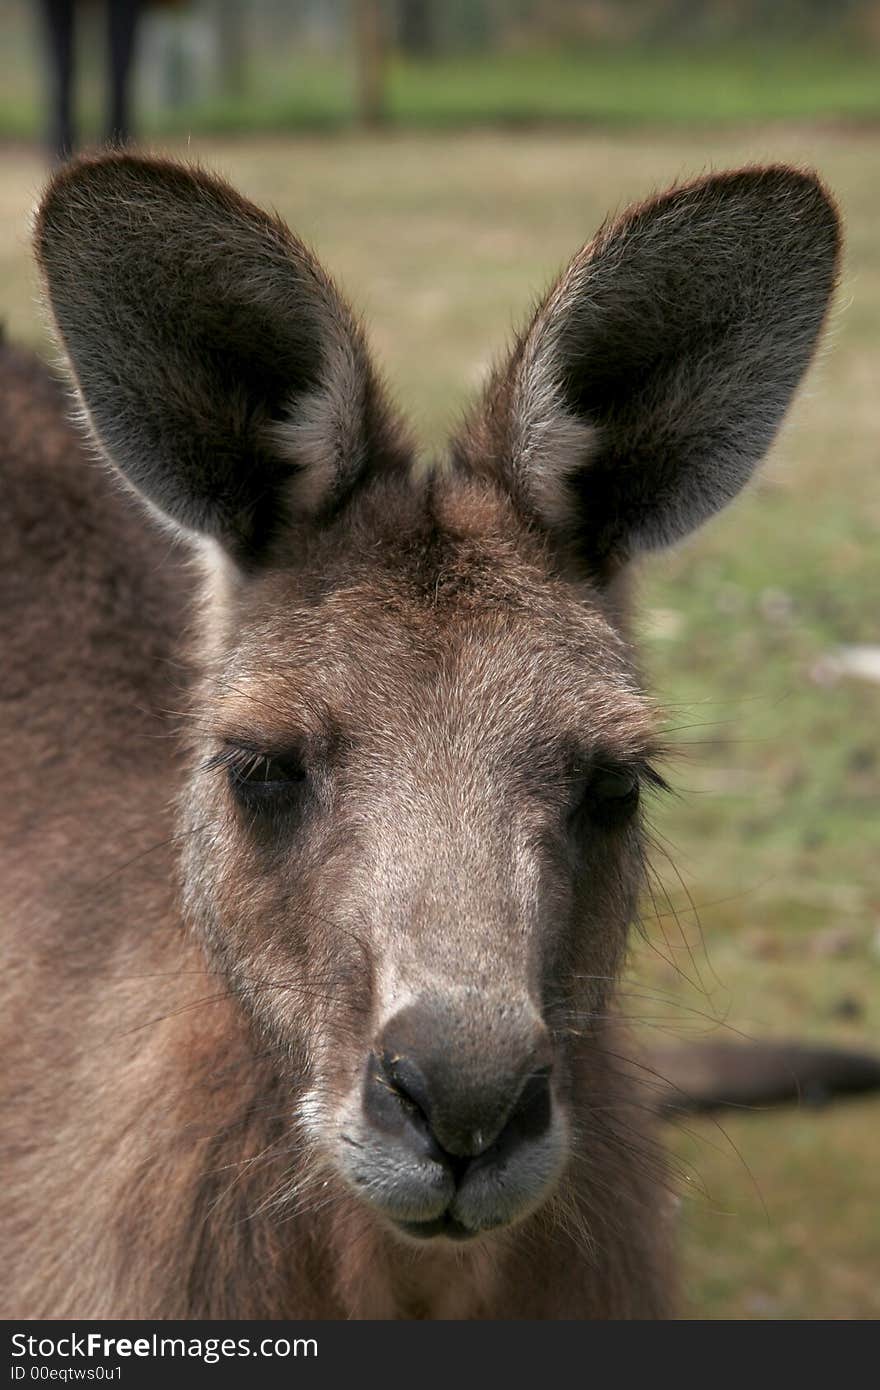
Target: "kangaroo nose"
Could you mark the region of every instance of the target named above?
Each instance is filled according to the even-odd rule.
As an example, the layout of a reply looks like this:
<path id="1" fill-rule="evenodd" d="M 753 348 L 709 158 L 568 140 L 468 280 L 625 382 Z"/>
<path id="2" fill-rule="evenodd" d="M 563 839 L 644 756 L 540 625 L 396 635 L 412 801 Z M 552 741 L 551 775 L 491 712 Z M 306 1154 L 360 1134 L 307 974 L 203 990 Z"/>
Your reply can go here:
<path id="1" fill-rule="evenodd" d="M 374 1127 L 400 1137 L 410 1149 L 422 1155 L 445 1159 L 459 1177 L 468 1161 L 488 1151 L 507 1154 L 525 1140 L 538 1138 L 550 1125 L 552 1107 L 550 1085 L 551 1043 L 544 1025 L 529 1013 L 517 1018 L 503 1005 L 499 1024 L 487 1028 L 483 1041 L 469 1018 L 457 1019 L 447 1011 L 416 1004 L 394 1016 L 377 1041 L 368 1067 L 364 1098 L 365 1113 Z"/>

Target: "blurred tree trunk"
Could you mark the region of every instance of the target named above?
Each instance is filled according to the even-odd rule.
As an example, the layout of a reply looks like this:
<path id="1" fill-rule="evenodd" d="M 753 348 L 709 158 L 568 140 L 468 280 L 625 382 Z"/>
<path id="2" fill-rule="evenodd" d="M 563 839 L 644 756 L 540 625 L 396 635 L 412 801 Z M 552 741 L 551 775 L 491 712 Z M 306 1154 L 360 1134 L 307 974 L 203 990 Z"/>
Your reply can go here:
<path id="1" fill-rule="evenodd" d="M 409 56 L 419 58 L 428 58 L 435 54 L 437 46 L 436 16 L 434 10 L 433 0 L 398 0 L 397 9 L 397 37 L 402 52 Z"/>
<path id="2" fill-rule="evenodd" d="M 355 49 L 356 53 L 359 120 L 366 126 L 375 126 L 381 124 L 385 115 L 385 34 L 381 0 L 354 0 Z"/>
<path id="3" fill-rule="evenodd" d="M 166 36 L 161 59 L 161 83 L 163 104 L 173 110 L 178 110 L 185 105 L 193 85 L 190 54 L 188 53 L 184 35 L 176 15 L 172 15 Z"/>
<path id="4" fill-rule="evenodd" d="M 244 0 L 215 0 L 216 10 L 217 57 L 221 87 L 224 96 L 239 98 L 244 94 L 246 80 L 248 37 Z"/>

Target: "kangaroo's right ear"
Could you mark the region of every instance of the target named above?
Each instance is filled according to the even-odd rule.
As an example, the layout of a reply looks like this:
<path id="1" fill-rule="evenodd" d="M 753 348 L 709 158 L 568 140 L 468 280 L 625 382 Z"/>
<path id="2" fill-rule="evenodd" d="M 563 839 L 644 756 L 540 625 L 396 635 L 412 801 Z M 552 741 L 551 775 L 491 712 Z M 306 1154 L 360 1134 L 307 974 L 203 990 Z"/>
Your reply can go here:
<path id="1" fill-rule="evenodd" d="M 313 256 L 279 219 L 263 213 L 215 177 L 170 161 L 114 153 L 72 163 L 55 175 L 37 211 L 36 249 L 59 339 L 68 357 L 89 425 L 103 451 L 146 499 L 181 527 L 217 538 L 242 564 L 254 563 L 265 544 L 285 521 L 332 511 L 370 467 L 394 464 L 403 454 L 398 427 L 389 415 L 359 327 L 346 304 Z"/>

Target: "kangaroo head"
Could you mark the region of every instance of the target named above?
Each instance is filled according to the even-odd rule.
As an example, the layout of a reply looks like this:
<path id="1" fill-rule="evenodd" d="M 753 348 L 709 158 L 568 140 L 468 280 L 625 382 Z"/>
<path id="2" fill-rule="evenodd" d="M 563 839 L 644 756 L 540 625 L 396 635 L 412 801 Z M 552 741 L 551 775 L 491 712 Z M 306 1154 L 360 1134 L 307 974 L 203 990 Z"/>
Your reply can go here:
<path id="1" fill-rule="evenodd" d="M 570 1019 L 603 1015 L 643 878 L 642 792 L 657 782 L 655 720 L 621 628 L 615 576 L 639 553 L 675 541 L 733 498 L 767 449 L 812 354 L 835 278 L 839 232 L 834 208 L 815 177 L 780 167 L 706 177 L 625 212 L 579 252 L 548 294 L 442 463 L 421 471 L 384 396 L 358 323 L 312 254 L 281 224 L 202 171 L 159 160 L 117 154 L 77 163 L 55 176 L 37 214 L 36 240 L 50 304 L 89 429 L 115 470 L 199 553 L 205 577 L 189 771 L 180 792 L 182 897 L 189 923 L 290 1078 L 291 1116 L 324 1166 L 404 1235 L 466 1237 L 516 1221 L 546 1199 L 566 1166 L 579 1079 Z"/>

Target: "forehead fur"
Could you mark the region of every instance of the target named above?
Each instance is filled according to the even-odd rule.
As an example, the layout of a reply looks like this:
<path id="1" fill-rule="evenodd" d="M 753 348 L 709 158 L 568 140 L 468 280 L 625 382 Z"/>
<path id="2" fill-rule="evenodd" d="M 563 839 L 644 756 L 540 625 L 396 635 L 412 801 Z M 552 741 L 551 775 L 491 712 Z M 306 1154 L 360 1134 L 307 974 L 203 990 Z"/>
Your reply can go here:
<path id="1" fill-rule="evenodd" d="M 283 737 L 286 728 L 392 729 L 434 721 L 446 730 L 465 721 L 471 742 L 482 729 L 532 725 L 584 743 L 595 739 L 636 757 L 651 737 L 651 713 L 633 670 L 628 646 L 615 627 L 610 606 L 600 591 L 564 576 L 545 537 L 527 524 L 504 493 L 486 481 L 438 477 L 422 481 L 380 480 L 357 497 L 337 520 L 300 538 L 291 535 L 287 555 L 276 555 L 266 573 L 243 582 L 232 607 L 215 689 L 218 722 L 227 729 L 260 732 L 268 739 Z"/>

